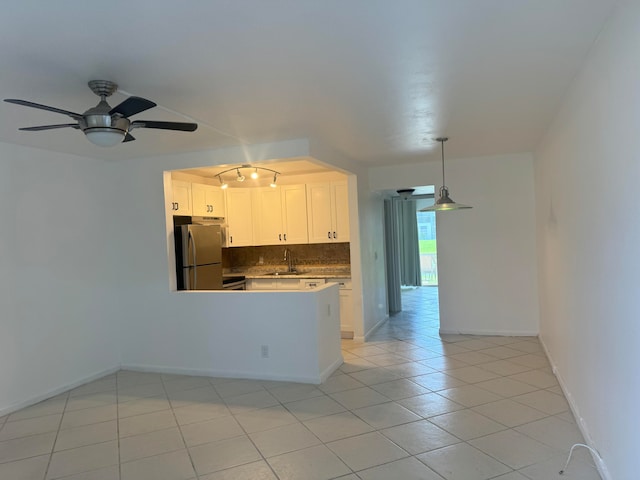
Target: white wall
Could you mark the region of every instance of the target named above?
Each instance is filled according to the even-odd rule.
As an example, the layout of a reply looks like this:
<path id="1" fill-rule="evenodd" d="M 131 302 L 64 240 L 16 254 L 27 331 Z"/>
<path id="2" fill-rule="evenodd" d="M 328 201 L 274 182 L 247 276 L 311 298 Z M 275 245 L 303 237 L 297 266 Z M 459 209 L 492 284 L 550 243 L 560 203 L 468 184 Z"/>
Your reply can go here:
<path id="1" fill-rule="evenodd" d="M 91 377 L 116 368 L 119 364 L 118 349 L 113 347 L 117 332 L 117 300 L 113 268 L 115 254 L 109 233 L 114 219 L 112 183 L 113 166 L 94 160 L 7 144 L 0 144 L 0 293 L 0 415 L 36 401 Z"/>
<path id="2" fill-rule="evenodd" d="M 531 154 L 521 154 L 461 159 L 446 159 L 446 176 L 451 195 L 455 201 L 473 206 L 470 210 L 437 213 L 438 270 L 441 331 L 447 333 L 491 334 L 506 335 L 535 335 L 538 331 L 538 309 L 535 244 L 533 177 L 533 162 Z M 422 164 L 372 168 L 370 176 L 371 189 L 380 191 L 418 185 L 434 185 L 439 188 L 441 181 L 441 164 L 436 161 Z"/>
<path id="3" fill-rule="evenodd" d="M 637 370 L 640 365 L 640 296 L 638 290 L 640 227 L 638 184 L 640 175 L 640 3 L 622 2 L 599 37 L 581 73 L 572 86 L 556 118 L 536 155 L 537 234 L 540 278 L 541 337 L 584 432 L 606 461 L 602 471 L 607 479 L 636 479 L 640 468 L 638 449 L 640 442 L 640 377 Z"/>

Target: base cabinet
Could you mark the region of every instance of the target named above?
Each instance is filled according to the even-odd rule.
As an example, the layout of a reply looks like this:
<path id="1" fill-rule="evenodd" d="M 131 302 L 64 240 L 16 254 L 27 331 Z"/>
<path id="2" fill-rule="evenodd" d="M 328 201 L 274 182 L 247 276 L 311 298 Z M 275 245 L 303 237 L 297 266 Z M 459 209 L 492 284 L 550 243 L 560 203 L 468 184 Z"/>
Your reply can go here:
<path id="1" fill-rule="evenodd" d="M 317 288 L 320 285 L 325 283 L 325 279 L 305 278 L 270 278 L 266 279 L 261 278 L 247 280 L 247 290 L 300 290 Z"/>
<path id="2" fill-rule="evenodd" d="M 353 314 L 353 299 L 351 279 L 343 278 L 335 278 L 331 279 L 327 279 L 327 282 L 334 282 L 339 284 L 340 321 L 341 337 L 345 339 L 351 339 L 354 337 Z"/>

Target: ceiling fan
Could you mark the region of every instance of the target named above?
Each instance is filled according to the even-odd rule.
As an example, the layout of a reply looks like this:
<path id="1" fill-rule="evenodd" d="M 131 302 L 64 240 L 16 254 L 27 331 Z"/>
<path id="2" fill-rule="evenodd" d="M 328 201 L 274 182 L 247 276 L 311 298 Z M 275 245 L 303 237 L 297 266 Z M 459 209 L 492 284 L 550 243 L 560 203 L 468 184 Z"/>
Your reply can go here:
<path id="1" fill-rule="evenodd" d="M 196 130 L 198 125 L 196 123 L 137 120 L 132 121 L 128 118 L 154 107 L 156 103 L 140 97 L 132 96 L 113 108 L 106 102 L 106 98 L 114 93 L 118 86 L 114 82 L 102 80 L 93 80 L 88 83 L 89 88 L 102 99 L 96 106 L 80 114 L 20 99 L 3 99 L 6 102 L 59 113 L 69 116 L 78 123 L 59 124 L 20 128 L 21 131 L 37 131 L 64 128 L 72 128 L 83 131 L 89 141 L 99 146 L 113 146 L 119 143 L 136 140 L 129 132 L 136 128 L 146 128 L 192 132 Z"/>

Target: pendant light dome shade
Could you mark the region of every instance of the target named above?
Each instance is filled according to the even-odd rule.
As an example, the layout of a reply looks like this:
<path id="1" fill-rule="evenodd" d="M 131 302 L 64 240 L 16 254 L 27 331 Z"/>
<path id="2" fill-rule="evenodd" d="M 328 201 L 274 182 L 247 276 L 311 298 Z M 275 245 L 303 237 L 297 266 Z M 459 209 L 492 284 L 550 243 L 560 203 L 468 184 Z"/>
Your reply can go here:
<path id="1" fill-rule="evenodd" d="M 433 205 L 421 209 L 420 211 L 444 211 L 464 209 L 469 209 L 473 207 L 461 204 L 455 202 L 450 198 L 448 189 L 445 183 L 444 158 L 444 143 L 449 139 L 446 137 L 440 137 L 435 140 L 441 143 L 442 161 L 442 174 L 443 180 L 439 192 L 439 197 Z"/>

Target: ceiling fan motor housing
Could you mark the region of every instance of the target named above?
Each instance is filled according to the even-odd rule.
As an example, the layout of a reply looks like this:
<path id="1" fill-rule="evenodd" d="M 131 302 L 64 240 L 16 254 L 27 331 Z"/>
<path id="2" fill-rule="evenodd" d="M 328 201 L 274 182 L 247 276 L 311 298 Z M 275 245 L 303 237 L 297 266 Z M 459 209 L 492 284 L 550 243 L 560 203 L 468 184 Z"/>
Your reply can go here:
<path id="1" fill-rule="evenodd" d="M 83 118 L 78 122 L 82 131 L 86 132 L 88 130 L 99 129 L 116 129 L 126 133 L 129 129 L 130 123 L 129 119 L 116 115 L 111 116 L 107 113 L 98 113 L 94 114 L 85 114 Z"/>
<path id="2" fill-rule="evenodd" d="M 84 112 L 82 118 L 78 120 L 79 126 L 83 132 L 92 129 L 117 129 L 127 133 L 130 125 L 130 120 L 116 113 L 117 114 L 110 115 L 111 107 L 103 98 L 96 106 Z M 98 87 L 94 88 L 92 85 L 92 90 L 97 93 L 96 91 Z M 97 83 L 106 83 L 99 81 L 94 81 Z"/>

